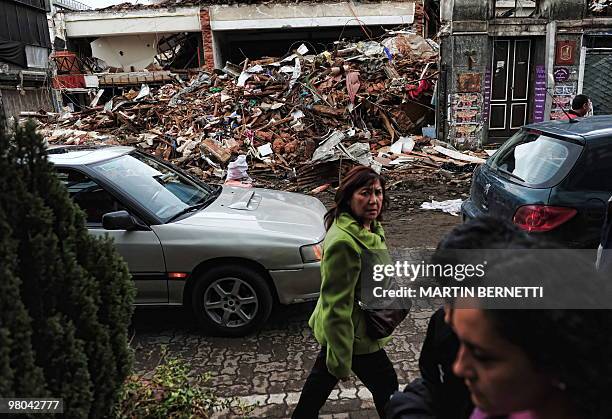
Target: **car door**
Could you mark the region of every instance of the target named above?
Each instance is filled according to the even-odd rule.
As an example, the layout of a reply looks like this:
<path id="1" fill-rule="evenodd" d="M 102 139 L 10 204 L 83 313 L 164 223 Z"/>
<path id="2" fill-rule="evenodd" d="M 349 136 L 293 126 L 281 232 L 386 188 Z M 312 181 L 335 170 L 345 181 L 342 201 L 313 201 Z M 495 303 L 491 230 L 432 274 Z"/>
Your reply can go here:
<path id="1" fill-rule="evenodd" d="M 86 225 L 90 233 L 95 236 L 103 236 L 107 234 L 112 237 L 118 251 L 128 264 L 130 272 L 137 288 L 136 304 L 156 304 L 168 302 L 168 285 L 164 257 L 160 240 L 152 230 L 144 231 L 107 230 L 102 227 L 102 216 L 107 213 L 122 210 L 128 210 L 122 203 L 85 173 L 71 168 L 58 168 L 58 175 L 67 188 L 72 199 L 86 214 Z"/>

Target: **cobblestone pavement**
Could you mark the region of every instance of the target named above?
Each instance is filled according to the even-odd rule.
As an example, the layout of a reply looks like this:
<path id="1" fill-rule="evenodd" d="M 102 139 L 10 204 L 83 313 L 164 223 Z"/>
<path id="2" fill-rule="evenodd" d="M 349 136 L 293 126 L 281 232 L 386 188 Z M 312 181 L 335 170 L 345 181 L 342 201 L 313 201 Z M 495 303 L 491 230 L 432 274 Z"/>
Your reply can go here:
<path id="1" fill-rule="evenodd" d="M 212 385 L 221 397 L 237 396 L 247 403 L 257 406 L 250 416 L 256 417 L 289 417 L 298 399 L 302 386 L 318 352 L 319 348 L 307 324 L 308 318 L 314 307 L 313 302 L 299 305 L 276 308 L 263 331 L 249 337 L 233 339 L 206 336 L 198 330 L 197 325 L 183 309 L 137 309 L 133 320 L 134 336 L 132 344 L 136 351 L 136 370 L 141 373 L 149 372 L 158 364 L 162 345 L 167 345 L 169 355 L 186 360 L 193 368 L 194 372 L 212 374 Z M 432 308 L 414 308 L 394 335 L 395 339 L 385 348 L 395 366 L 401 385 L 411 381 L 418 373 L 417 359 Z M 376 417 L 371 395 L 358 379 L 352 379 L 346 383 L 340 383 L 321 412 L 323 418 L 363 418 Z M 218 414 L 224 417 L 228 414 Z"/>

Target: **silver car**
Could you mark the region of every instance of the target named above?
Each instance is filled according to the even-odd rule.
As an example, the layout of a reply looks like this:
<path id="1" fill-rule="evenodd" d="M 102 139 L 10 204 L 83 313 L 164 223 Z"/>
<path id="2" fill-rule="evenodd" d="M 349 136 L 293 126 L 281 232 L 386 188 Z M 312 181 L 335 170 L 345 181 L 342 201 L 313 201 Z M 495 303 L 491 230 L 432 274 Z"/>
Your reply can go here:
<path id="1" fill-rule="evenodd" d="M 300 194 L 262 189 L 226 187 L 205 184 L 164 162 L 130 147 L 79 147 L 61 146 L 49 148 L 49 158 L 73 199 L 86 212 L 88 229 L 94 235 L 111 235 L 119 252 L 127 262 L 137 288 L 137 304 L 160 306 L 184 305 L 190 308 L 201 325 L 214 334 L 241 336 L 258 328 L 266 321 L 275 303 L 288 304 L 315 299 L 319 293 L 321 246 L 325 233 L 323 224 L 324 206 L 318 199 Z"/>

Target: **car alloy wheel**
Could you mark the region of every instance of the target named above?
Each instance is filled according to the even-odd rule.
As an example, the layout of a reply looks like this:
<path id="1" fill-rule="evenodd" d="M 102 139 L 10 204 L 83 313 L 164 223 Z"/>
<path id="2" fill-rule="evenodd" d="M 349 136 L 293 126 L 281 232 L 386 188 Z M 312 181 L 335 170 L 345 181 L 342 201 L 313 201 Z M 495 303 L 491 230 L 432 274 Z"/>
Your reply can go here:
<path id="1" fill-rule="evenodd" d="M 258 329 L 268 318 L 272 310 L 273 302 L 272 292 L 269 284 L 259 271 L 238 265 L 220 265 L 206 270 L 194 278 L 195 283 L 190 298 L 194 315 L 207 332 L 218 335 L 239 337 L 246 335 Z"/>
<path id="2" fill-rule="evenodd" d="M 246 282 L 239 278 L 221 278 L 212 283 L 206 290 L 204 294 L 204 309 L 211 320 L 223 327 L 241 327 L 247 325 L 252 322 L 257 314 L 259 306 L 259 302 L 255 290 Z"/>

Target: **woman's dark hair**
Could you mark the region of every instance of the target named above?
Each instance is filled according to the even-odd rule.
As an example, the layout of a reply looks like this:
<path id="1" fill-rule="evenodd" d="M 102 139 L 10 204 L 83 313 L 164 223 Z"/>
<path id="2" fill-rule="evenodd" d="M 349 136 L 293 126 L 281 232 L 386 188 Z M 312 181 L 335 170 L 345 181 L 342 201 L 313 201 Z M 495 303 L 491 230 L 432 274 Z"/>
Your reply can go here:
<path id="1" fill-rule="evenodd" d="M 552 250 L 537 245 L 530 248 L 528 254 L 509 254 L 504 260 L 497 263 L 487 273 L 487 282 L 500 278 L 516 286 L 539 285 L 555 295 L 559 309 L 513 309 L 484 309 L 485 315 L 490 319 L 497 333 L 506 340 L 522 349 L 535 369 L 549 375 L 553 387 L 553 380 L 561 383 L 567 400 L 571 403 L 577 417 L 587 419 L 603 419 L 612 418 L 612 405 L 607 398 L 612 384 L 612 335 L 607 331 L 612 330 L 612 311 L 595 309 L 610 306 L 606 300 L 612 293 L 608 278 L 604 278 L 597 273 L 592 260 L 581 258 L 568 249 L 557 248 Z M 594 309 L 572 309 L 572 304 L 563 301 L 577 301 L 576 307 L 593 307 Z M 562 292 L 549 291 L 556 288 Z"/>
<path id="2" fill-rule="evenodd" d="M 326 230 L 330 229 L 333 223 L 341 214 L 345 212 L 356 218 L 352 212 L 350 206 L 353 195 L 358 189 L 369 185 L 378 180 L 383 190 L 383 206 L 377 220 L 381 222 L 383 212 L 388 206 L 388 198 L 386 194 L 385 183 L 384 178 L 372 169 L 365 166 L 356 166 L 348 172 L 341 182 L 334 199 L 335 203 L 331 209 L 325 214 L 324 218 Z"/>
<path id="3" fill-rule="evenodd" d="M 578 110 L 582 108 L 587 104 L 589 100 L 588 96 L 582 94 L 578 94 L 573 98 L 572 103 L 571 105 L 573 110 Z"/>
<path id="4" fill-rule="evenodd" d="M 536 369 L 543 371 L 563 385 L 562 386 L 578 417 L 586 419 L 607 419 L 612 417 L 612 404 L 609 400 L 609 390 L 612 386 L 612 361 L 609 354 L 612 348 L 612 337 L 609 332 L 612 328 L 612 312 L 605 310 L 485 310 L 486 315 L 491 319 L 497 332 L 504 338 L 522 349 Z"/>

